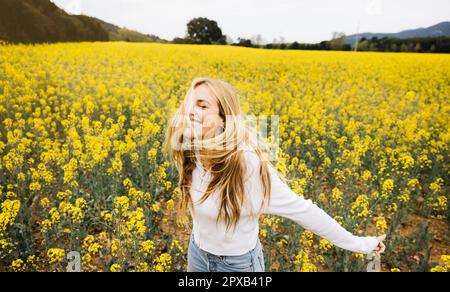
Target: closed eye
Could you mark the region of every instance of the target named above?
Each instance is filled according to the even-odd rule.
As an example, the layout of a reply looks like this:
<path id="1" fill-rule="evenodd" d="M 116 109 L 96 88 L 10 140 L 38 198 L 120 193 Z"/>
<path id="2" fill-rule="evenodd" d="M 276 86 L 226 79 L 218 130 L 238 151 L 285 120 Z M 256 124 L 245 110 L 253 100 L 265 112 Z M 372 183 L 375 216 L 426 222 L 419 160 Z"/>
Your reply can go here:
<path id="1" fill-rule="evenodd" d="M 209 102 L 206 100 L 201 98 L 199 99 L 198 99 L 196 104 L 203 110 L 209 108 L 205 105 L 209 105 Z"/>

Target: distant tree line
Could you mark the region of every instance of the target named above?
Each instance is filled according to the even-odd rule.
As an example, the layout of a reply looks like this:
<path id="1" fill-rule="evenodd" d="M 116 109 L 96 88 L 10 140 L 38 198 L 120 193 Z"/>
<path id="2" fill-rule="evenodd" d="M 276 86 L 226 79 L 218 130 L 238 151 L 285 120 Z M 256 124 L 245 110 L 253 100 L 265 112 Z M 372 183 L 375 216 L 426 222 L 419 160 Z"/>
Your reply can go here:
<path id="1" fill-rule="evenodd" d="M 405 39 L 391 38 L 381 38 L 373 37 L 375 38 L 368 39 L 362 38 L 358 43 L 357 49 L 360 51 L 371 51 L 394 52 L 410 52 L 433 53 L 450 53 L 450 37 L 438 37 L 416 38 Z"/>
<path id="2" fill-rule="evenodd" d="M 393 52 L 407 52 L 430 53 L 450 53 L 450 37 L 439 37 L 417 38 L 406 39 L 390 38 L 383 38 L 379 39 L 375 37 L 371 39 L 362 38 L 358 43 L 357 47 L 357 51 Z M 307 50 L 333 50 L 346 51 L 355 50 L 355 45 L 336 42 L 334 40 L 328 41 L 323 41 L 319 43 L 310 44 L 294 42 L 290 43 L 272 43 L 261 45 L 252 44 L 251 40 L 247 39 L 239 39 L 239 42 L 232 45 L 270 49 Z"/>
<path id="3" fill-rule="evenodd" d="M 222 32 L 215 21 L 204 18 L 193 18 L 187 25 L 187 33 L 185 38 L 174 38 L 172 43 L 183 44 L 227 44 L 235 46 L 250 47 L 256 48 L 290 50 L 333 50 L 346 51 L 355 50 L 355 45 L 351 45 L 347 43 L 345 34 L 341 33 L 334 33 L 331 40 L 312 44 L 295 42 L 289 43 L 282 42 L 263 44 L 257 44 L 246 38 L 238 38 L 238 42 L 227 42 L 227 38 Z M 357 51 L 396 52 L 450 53 L 450 37 L 410 38 L 412 39 L 384 38 L 375 38 L 369 39 L 362 38 L 357 45 Z"/>

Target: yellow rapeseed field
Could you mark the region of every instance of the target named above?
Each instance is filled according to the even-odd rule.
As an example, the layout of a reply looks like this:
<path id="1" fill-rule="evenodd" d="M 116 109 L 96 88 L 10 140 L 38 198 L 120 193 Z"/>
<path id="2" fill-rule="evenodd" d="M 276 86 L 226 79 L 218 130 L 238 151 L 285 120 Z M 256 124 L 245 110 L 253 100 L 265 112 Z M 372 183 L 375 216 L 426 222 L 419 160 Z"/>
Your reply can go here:
<path id="1" fill-rule="evenodd" d="M 226 80 L 239 90 L 244 111 L 253 115 L 279 115 L 280 150 L 276 167 L 290 179 L 289 184 L 296 193 L 311 199 L 349 230 L 358 235 L 387 235 L 387 250 L 382 256 L 382 269 L 386 271 L 450 271 L 449 218 L 449 165 L 450 55 L 298 51 L 281 51 L 222 46 L 117 43 L 78 43 L 31 45 L 0 45 L 0 271 L 65 271 L 69 262 L 67 256 L 72 250 L 80 253 L 82 271 L 185 271 L 189 230 L 175 225 L 175 207 L 179 193 L 176 170 L 161 150 L 167 120 L 175 112 L 194 76 L 208 76 Z M 368 261 L 365 256 L 342 250 L 286 219 L 274 216 L 262 216 L 260 236 L 264 245 L 267 271 L 365 271 Z"/>

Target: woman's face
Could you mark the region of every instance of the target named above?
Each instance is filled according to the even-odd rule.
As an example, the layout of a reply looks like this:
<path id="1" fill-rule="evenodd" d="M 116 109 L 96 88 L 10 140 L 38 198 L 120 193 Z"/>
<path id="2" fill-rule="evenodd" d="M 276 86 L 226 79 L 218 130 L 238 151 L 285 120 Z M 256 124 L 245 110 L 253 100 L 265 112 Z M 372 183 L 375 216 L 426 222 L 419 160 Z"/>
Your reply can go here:
<path id="1" fill-rule="evenodd" d="M 219 107 L 218 100 L 214 98 L 207 85 L 201 84 L 194 89 L 194 93 L 189 98 L 188 103 L 188 111 L 190 123 L 189 127 L 185 130 L 185 137 L 190 138 L 194 138 L 200 139 L 211 138 L 221 133 L 223 127 L 225 126 L 223 121 L 219 114 Z"/>

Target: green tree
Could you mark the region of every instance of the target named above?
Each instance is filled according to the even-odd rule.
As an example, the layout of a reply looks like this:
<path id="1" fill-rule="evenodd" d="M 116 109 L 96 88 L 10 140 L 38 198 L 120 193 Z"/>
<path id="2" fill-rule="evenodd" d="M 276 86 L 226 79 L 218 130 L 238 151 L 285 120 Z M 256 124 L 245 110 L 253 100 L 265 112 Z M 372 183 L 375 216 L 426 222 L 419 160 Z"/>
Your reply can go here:
<path id="1" fill-rule="evenodd" d="M 330 46 L 331 50 L 342 50 L 345 48 L 346 38 L 345 34 L 344 33 L 334 32 L 332 38 L 332 39 L 330 42 Z"/>
<path id="2" fill-rule="evenodd" d="M 203 44 L 208 44 L 217 43 L 224 44 L 226 43 L 226 39 L 218 25 L 216 21 L 207 19 L 208 18 L 198 17 L 200 18 L 195 18 L 189 21 L 187 25 L 187 29 L 188 37 L 198 43 Z"/>
<path id="3" fill-rule="evenodd" d="M 420 42 L 417 42 L 417 43 L 414 49 L 415 52 L 420 52 L 421 50 L 421 46 Z"/>
<path id="4" fill-rule="evenodd" d="M 408 46 L 404 43 L 402 43 L 400 47 L 400 51 L 403 52 L 408 52 Z"/>
<path id="5" fill-rule="evenodd" d="M 300 44 L 296 41 L 292 43 L 288 46 L 288 49 L 293 50 L 299 50 L 300 48 Z"/>
<path id="6" fill-rule="evenodd" d="M 357 50 L 360 51 L 368 51 L 370 49 L 370 45 L 369 41 L 363 38 L 358 44 Z"/>

